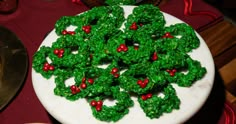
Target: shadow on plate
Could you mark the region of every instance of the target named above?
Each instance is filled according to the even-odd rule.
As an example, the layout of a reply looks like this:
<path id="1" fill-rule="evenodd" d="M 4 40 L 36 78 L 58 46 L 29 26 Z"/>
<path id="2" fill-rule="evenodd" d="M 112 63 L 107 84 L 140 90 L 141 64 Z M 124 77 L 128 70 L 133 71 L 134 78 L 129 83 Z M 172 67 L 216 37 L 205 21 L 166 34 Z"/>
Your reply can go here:
<path id="1" fill-rule="evenodd" d="M 59 122 L 48 113 L 48 115 L 52 124 L 62 124 Z"/>
<path id="2" fill-rule="evenodd" d="M 213 87 L 211 92 L 206 102 L 200 110 L 189 120 L 184 124 L 203 124 L 201 123 L 208 124 L 215 124 L 219 123 L 220 120 L 222 116 L 222 114 L 224 110 L 224 106 L 226 98 L 225 95 L 225 89 L 223 81 L 218 71 L 216 71 L 215 74 L 215 78 Z"/>

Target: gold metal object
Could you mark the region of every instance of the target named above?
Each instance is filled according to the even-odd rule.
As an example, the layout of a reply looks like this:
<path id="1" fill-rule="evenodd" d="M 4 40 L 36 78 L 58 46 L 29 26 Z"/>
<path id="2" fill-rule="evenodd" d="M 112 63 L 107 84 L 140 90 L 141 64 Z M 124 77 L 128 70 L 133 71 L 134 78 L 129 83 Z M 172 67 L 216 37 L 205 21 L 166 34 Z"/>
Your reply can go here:
<path id="1" fill-rule="evenodd" d="M 9 30 L 8 29 L 1 26 L 0 27 L 0 109 L 1 111 L 9 104 L 19 91 L 23 83 L 24 83 L 28 68 L 28 56 L 27 51 L 21 42 L 14 33 Z"/>

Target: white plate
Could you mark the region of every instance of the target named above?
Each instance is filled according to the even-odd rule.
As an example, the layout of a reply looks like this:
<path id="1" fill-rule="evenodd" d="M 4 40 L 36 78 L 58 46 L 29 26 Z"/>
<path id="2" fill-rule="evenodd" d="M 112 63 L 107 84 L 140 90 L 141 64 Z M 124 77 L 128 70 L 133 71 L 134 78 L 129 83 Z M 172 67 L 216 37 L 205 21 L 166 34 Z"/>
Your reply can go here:
<path id="1" fill-rule="evenodd" d="M 157 119 L 149 119 L 142 110 L 139 106 L 139 104 L 135 98 L 133 98 L 135 103 L 134 107 L 130 108 L 130 112 L 123 118 L 116 123 L 123 124 L 131 123 L 140 124 L 164 124 L 183 123 L 195 114 L 202 106 L 205 102 L 208 97 L 213 85 L 215 73 L 215 68 L 212 56 L 206 44 L 199 34 L 196 34 L 200 40 L 200 47 L 194 50 L 190 54 L 192 58 L 201 62 L 202 66 L 206 67 L 207 73 L 204 78 L 196 82 L 189 88 L 178 87 L 177 85 L 173 85 L 176 90 L 177 94 L 181 101 L 180 109 L 164 115 Z M 80 123 L 89 124 L 89 123 L 96 124 L 102 124 L 107 122 L 98 121 L 97 119 L 93 117 L 89 104 L 83 99 L 78 100 L 73 102 L 67 100 L 63 97 L 55 96 L 53 90 L 55 86 L 53 77 L 48 80 L 44 78 L 38 73 L 36 73 L 32 68 L 32 76 L 33 86 L 36 93 L 40 101 L 47 111 L 56 119 L 61 123 L 72 124 L 76 124 Z M 57 40 L 57 36 L 54 29 L 44 40 L 41 45 L 51 46 L 52 42 Z M 168 25 L 178 23 L 182 23 L 184 22 L 168 14 L 164 13 L 164 16 Z M 131 14 L 134 6 L 123 6 L 125 11 L 125 16 Z"/>

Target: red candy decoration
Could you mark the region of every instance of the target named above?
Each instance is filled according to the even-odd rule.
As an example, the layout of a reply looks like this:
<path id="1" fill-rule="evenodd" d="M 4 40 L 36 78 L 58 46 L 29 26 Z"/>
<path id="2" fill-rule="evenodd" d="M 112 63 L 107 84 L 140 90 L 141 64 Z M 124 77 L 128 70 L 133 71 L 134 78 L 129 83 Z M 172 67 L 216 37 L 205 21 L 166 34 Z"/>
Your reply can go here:
<path id="1" fill-rule="evenodd" d="M 102 109 L 102 107 L 100 106 L 96 106 L 96 110 L 99 111 L 103 110 Z"/>
<path id="2" fill-rule="evenodd" d="M 118 48 L 117 47 L 117 52 L 119 52 L 124 51 L 124 52 L 128 51 L 128 47 L 124 44 L 120 44 Z"/>
<path id="3" fill-rule="evenodd" d="M 148 98 L 151 98 L 153 96 L 151 95 L 153 94 L 150 93 L 146 94 L 147 99 Z"/>
<path id="4" fill-rule="evenodd" d="M 158 59 L 157 53 L 155 51 L 152 56 L 152 60 L 154 61 Z"/>
<path id="5" fill-rule="evenodd" d="M 145 88 L 147 85 L 149 81 L 147 78 L 145 79 L 142 81 L 143 80 L 138 80 L 137 83 L 141 88 Z"/>
<path id="6" fill-rule="evenodd" d="M 62 33 L 64 35 L 66 35 L 68 32 L 65 30 L 63 30 Z"/>
<path id="7" fill-rule="evenodd" d="M 90 102 L 90 105 L 94 107 L 97 106 L 97 101 L 93 100 Z"/>
<path id="8" fill-rule="evenodd" d="M 75 35 L 75 32 L 73 31 L 68 31 L 68 34 L 73 35 Z"/>
<path id="9" fill-rule="evenodd" d="M 62 33 L 64 35 L 70 34 L 71 35 L 75 35 L 75 31 L 71 31 L 63 30 Z"/>
<path id="10" fill-rule="evenodd" d="M 115 75 L 114 73 L 114 77 L 117 78 L 120 76 L 120 75 L 116 73 Z"/>
<path id="11" fill-rule="evenodd" d="M 169 33 L 171 32 L 167 32 L 164 34 L 165 35 L 161 37 L 163 38 L 175 38 Z"/>
<path id="12" fill-rule="evenodd" d="M 111 75 L 112 73 L 114 77 L 117 78 L 120 76 L 118 72 L 120 70 L 117 68 L 113 68 L 111 71 Z"/>
<path id="13" fill-rule="evenodd" d="M 47 72 L 49 69 L 49 67 L 48 66 L 44 66 L 43 68 L 44 69 L 42 70 Z"/>
<path id="14" fill-rule="evenodd" d="M 119 48 L 120 47 L 122 50 L 127 46 L 124 44 L 120 44 Z"/>
<path id="15" fill-rule="evenodd" d="M 140 85 L 141 88 L 145 88 L 147 84 L 146 85 L 143 81 Z"/>
<path id="16" fill-rule="evenodd" d="M 171 69 L 173 70 L 167 69 L 166 72 L 167 72 L 171 75 L 169 76 L 173 76 L 172 77 L 176 75 L 174 74 L 178 71 L 175 69 Z"/>
<path id="17" fill-rule="evenodd" d="M 173 71 L 174 73 L 178 71 L 176 69 L 172 69 L 172 73 Z"/>
<path id="18" fill-rule="evenodd" d="M 118 72 L 118 68 L 113 68 L 111 72 L 113 74 L 117 73 Z"/>
<path id="19" fill-rule="evenodd" d="M 76 85 L 72 85 L 71 84 L 70 89 L 72 93 L 72 94 L 76 94 L 80 92 L 80 91 L 79 87 L 75 86 Z"/>
<path id="20" fill-rule="evenodd" d="M 59 49 L 59 54 L 64 54 L 64 49 Z"/>
<path id="21" fill-rule="evenodd" d="M 141 96 L 142 100 L 146 100 L 150 98 L 152 98 L 152 94 L 150 93 L 146 94 L 145 94 Z"/>
<path id="22" fill-rule="evenodd" d="M 90 103 L 91 106 L 95 107 L 97 111 L 101 111 L 102 109 L 103 101 L 101 100 L 97 100 L 99 101 L 92 100 Z"/>
<path id="23" fill-rule="evenodd" d="M 89 77 L 88 82 L 91 84 L 95 83 L 94 82 L 94 80 L 90 78 Z"/>
<path id="24" fill-rule="evenodd" d="M 143 83 L 147 84 L 149 81 L 147 78 L 143 80 Z"/>
<path id="25" fill-rule="evenodd" d="M 55 49 L 54 52 L 55 55 L 58 55 L 59 54 L 59 50 L 57 49 Z"/>
<path id="26" fill-rule="evenodd" d="M 81 83 L 80 86 L 82 89 L 86 89 L 87 87 L 86 83 Z"/>
<path id="27" fill-rule="evenodd" d="M 138 80 L 137 83 L 139 85 L 140 85 L 144 82 L 142 80 Z"/>
<path id="28" fill-rule="evenodd" d="M 130 25 L 130 30 L 137 30 L 138 28 L 137 24 L 135 23 L 137 22 L 133 22 L 131 26 Z"/>
<path id="29" fill-rule="evenodd" d="M 71 91 L 75 90 L 76 88 L 76 86 L 75 85 L 71 85 L 70 87 Z"/>
<path id="30" fill-rule="evenodd" d="M 76 92 L 79 93 L 80 91 L 79 87 L 76 87 Z"/>
<path id="31" fill-rule="evenodd" d="M 82 79 L 82 83 L 85 83 L 86 79 L 84 76 Z"/>
<path id="32" fill-rule="evenodd" d="M 172 70 L 168 69 L 165 71 L 170 73 L 171 71 Z"/>
<path id="33" fill-rule="evenodd" d="M 124 47 L 123 50 L 124 52 L 128 51 L 128 47 Z"/>
<path id="34" fill-rule="evenodd" d="M 48 70 L 52 71 L 56 68 L 52 65 L 50 65 L 47 61 L 43 66 L 43 71 L 48 72 L 46 71 L 50 71 Z"/>
<path id="35" fill-rule="evenodd" d="M 97 102 L 97 106 L 102 106 L 103 105 L 103 101 L 102 100 L 98 100 Z"/>
<path id="36" fill-rule="evenodd" d="M 147 99 L 146 95 L 143 95 L 141 96 L 142 100 L 147 100 Z"/>
<path id="37" fill-rule="evenodd" d="M 58 54 L 58 58 L 62 58 L 63 56 L 63 54 Z"/>
<path id="38" fill-rule="evenodd" d="M 49 66 L 49 70 L 52 71 L 55 69 L 54 66 L 50 65 L 52 66 Z"/>
<path id="39" fill-rule="evenodd" d="M 169 76 L 173 76 L 172 77 L 176 74 L 173 72 L 168 73 L 171 75 Z"/>
<path id="40" fill-rule="evenodd" d="M 91 31 L 91 26 L 89 25 L 85 25 L 87 26 L 83 26 L 82 29 L 85 33 L 89 34 Z"/>
<path id="41" fill-rule="evenodd" d="M 122 50 L 119 46 L 117 49 L 117 52 L 121 52 Z"/>
<path id="42" fill-rule="evenodd" d="M 64 53 L 64 49 L 56 49 L 53 51 L 55 55 L 56 55 L 60 58 L 62 58 Z"/>
<path id="43" fill-rule="evenodd" d="M 49 67 L 51 65 L 47 62 L 45 62 L 44 67 Z"/>

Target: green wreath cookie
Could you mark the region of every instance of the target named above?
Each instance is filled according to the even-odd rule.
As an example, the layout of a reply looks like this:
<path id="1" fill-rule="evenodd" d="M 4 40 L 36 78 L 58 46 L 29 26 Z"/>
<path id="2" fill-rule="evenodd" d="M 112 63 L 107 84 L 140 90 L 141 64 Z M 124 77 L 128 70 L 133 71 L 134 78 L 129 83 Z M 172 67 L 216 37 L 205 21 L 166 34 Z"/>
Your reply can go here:
<path id="1" fill-rule="evenodd" d="M 166 21 L 165 21 L 163 13 L 160 11 L 158 7 L 149 4 L 145 4 L 138 7 L 134 8 L 132 14 L 129 15 L 125 24 L 125 31 L 127 36 L 129 37 L 138 38 L 142 37 L 143 38 L 147 38 L 160 37 L 161 33 L 163 32 Z"/>
<path id="2" fill-rule="evenodd" d="M 125 116 L 129 112 L 129 108 L 133 106 L 134 103 L 133 102 L 130 97 L 130 96 L 127 92 L 123 91 L 122 90 L 121 92 L 119 87 L 112 87 L 110 88 L 111 94 L 110 96 L 102 96 L 94 98 L 91 100 L 89 100 L 91 107 L 93 115 L 98 119 L 102 121 L 106 121 L 108 122 L 112 121 L 115 122 L 119 120 Z M 106 105 L 103 104 L 103 100 L 107 97 L 108 98 L 110 97 L 115 100 L 117 101 L 114 106 L 110 106 Z"/>
<path id="3" fill-rule="evenodd" d="M 152 93 L 150 93 L 144 94 L 138 97 L 138 101 L 140 105 L 140 106 L 143 110 L 145 112 L 146 116 L 152 119 L 152 118 L 156 118 L 160 117 L 163 113 L 169 113 L 174 109 L 179 109 L 180 101 L 180 100 L 177 96 L 175 92 L 175 89 L 170 85 L 169 85 L 163 89 L 160 88 L 160 90 L 156 92 L 163 93 L 164 96 L 159 96 Z"/>

